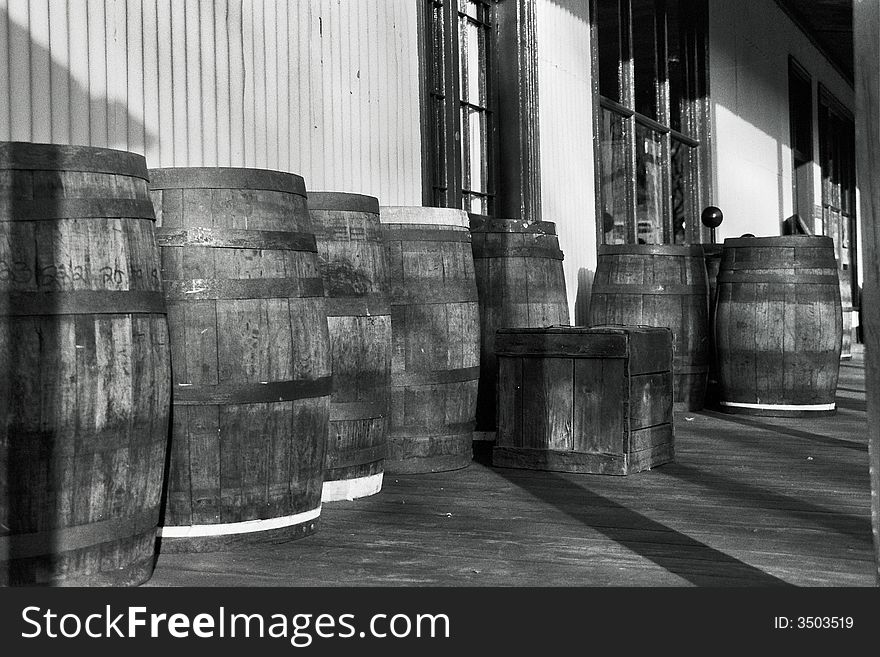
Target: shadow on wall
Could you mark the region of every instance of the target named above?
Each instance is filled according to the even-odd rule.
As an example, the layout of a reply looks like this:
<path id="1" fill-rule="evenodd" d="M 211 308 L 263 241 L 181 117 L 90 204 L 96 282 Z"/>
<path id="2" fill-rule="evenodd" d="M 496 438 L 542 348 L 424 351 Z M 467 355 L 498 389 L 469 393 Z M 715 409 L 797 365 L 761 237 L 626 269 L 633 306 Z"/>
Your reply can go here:
<path id="1" fill-rule="evenodd" d="M 18 67 L 20 71 L 14 78 L 11 74 L 8 116 L 0 116 L 0 134 L 12 141 L 91 146 L 132 151 L 142 155 L 158 151 L 159 137 L 147 130 L 143 120 L 132 113 L 128 104 L 104 94 L 97 94 L 90 90 L 88 80 L 79 79 L 70 69 L 54 59 L 51 50 L 33 39 L 29 31 L 4 9 L 0 11 L 0 30 L 7 29 L 7 51 L 1 55 L 8 59 L 10 67 Z M 148 162 L 148 167 L 158 166 L 158 162 Z M 12 61 L 13 56 L 21 57 L 21 61 Z M 34 94 L 34 88 L 40 88 L 39 95 Z M 110 80 L 102 79 L 102 84 L 107 84 Z M 122 84 L 128 85 L 124 77 Z M 108 63 L 108 73 L 112 65 Z"/>
<path id="2" fill-rule="evenodd" d="M 578 272 L 577 283 L 577 291 L 575 303 L 574 320 L 574 325 L 581 326 L 589 326 L 589 316 L 592 288 L 595 272 L 586 268 L 580 268 Z"/>
<path id="3" fill-rule="evenodd" d="M 152 567 L 149 532 L 138 534 L 155 514 L 145 508 L 140 518 L 119 518 L 121 506 L 135 505 L 144 493 L 138 464 L 157 457 L 157 444 L 137 444 L 141 427 L 131 424 L 132 407 L 150 407 L 150 393 L 124 386 L 144 373 L 140 370 L 162 366 L 149 347 L 162 338 L 151 331 L 149 315 L 108 314 L 106 290 L 154 297 L 158 273 L 135 268 L 147 260 L 149 235 L 137 233 L 151 214 L 143 184 L 130 188 L 124 177 L 89 173 L 64 173 L 69 161 L 82 158 L 76 148 L 59 155 L 56 151 L 0 141 L 0 373 L 0 556 L 0 585 L 88 584 L 88 573 L 118 570 L 132 553 L 150 554 L 117 580 L 103 582 L 118 585 L 137 583 Z M 51 62 L 47 79 L 63 83 L 68 101 L 67 125 L 52 125 L 52 109 L 30 99 L 31 83 L 27 77 L 16 77 L 28 86 L 9 93 L 10 113 L 0 119 L 0 133 L 14 141 L 34 142 L 33 135 L 51 135 L 65 145 L 113 147 L 111 135 L 141 135 L 147 149 L 157 141 L 121 102 L 91 93 L 5 12 L 0 17 L 0 29 L 8 30 L 8 42 L 28 51 L 31 59 L 11 65 L 28 67 L 27 61 Z M 97 135 L 89 124 L 89 108 L 106 107 L 106 130 Z M 81 139 L 74 126 L 90 126 Z M 155 430 L 166 441 L 160 421 Z M 125 210 L 106 211 L 115 203 Z"/>

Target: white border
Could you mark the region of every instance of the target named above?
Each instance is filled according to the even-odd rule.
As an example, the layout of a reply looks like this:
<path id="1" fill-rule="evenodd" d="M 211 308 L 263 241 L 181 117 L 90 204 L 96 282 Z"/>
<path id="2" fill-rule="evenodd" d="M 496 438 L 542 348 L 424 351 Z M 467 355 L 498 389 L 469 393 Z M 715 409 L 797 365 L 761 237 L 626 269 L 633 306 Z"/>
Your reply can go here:
<path id="1" fill-rule="evenodd" d="M 835 410 L 837 403 L 808 405 L 764 404 L 740 403 L 722 401 L 718 402 L 723 406 L 767 410 L 796 411 L 818 411 Z"/>
<path id="2" fill-rule="evenodd" d="M 381 489 L 384 472 L 373 475 L 352 479 L 344 480 L 324 481 L 322 491 L 322 502 L 329 502 L 347 500 L 351 500 L 371 495 L 378 493 Z"/>
<path id="3" fill-rule="evenodd" d="M 166 538 L 187 538 L 232 535 L 259 532 L 287 527 L 319 518 L 321 511 L 321 505 L 312 510 L 294 515 L 275 518 L 228 523 L 184 526 L 159 526 L 157 535 Z"/>

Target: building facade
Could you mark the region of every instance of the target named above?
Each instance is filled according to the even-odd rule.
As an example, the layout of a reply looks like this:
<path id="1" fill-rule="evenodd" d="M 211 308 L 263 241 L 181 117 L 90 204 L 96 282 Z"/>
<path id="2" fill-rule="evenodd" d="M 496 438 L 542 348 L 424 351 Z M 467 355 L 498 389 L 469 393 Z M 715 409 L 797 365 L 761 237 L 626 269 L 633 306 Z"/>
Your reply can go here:
<path id="1" fill-rule="evenodd" d="M 714 204 L 725 214 L 715 238 L 806 231 L 834 236 L 840 267 L 854 286 L 860 281 L 855 196 L 852 75 L 822 45 L 788 0 L 365 0 L 0 0 L 0 140 L 105 146 L 143 153 L 149 166 L 229 166 L 274 169 L 304 176 L 308 190 L 354 192 L 378 197 L 382 205 L 434 205 L 459 207 L 478 214 L 555 222 L 562 252 L 572 322 L 584 323 L 598 243 L 703 243 L 710 234 L 700 223 L 700 210 Z"/>

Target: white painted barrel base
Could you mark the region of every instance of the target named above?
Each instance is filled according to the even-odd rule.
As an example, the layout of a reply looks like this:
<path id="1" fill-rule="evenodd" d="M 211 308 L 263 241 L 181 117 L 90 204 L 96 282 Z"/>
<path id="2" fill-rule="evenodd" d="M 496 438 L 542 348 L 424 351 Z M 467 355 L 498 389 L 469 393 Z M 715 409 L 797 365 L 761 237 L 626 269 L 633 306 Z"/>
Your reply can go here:
<path id="1" fill-rule="evenodd" d="M 326 481 L 323 483 L 322 494 L 322 502 L 347 501 L 369 496 L 377 493 L 381 490 L 384 472 L 372 475 L 358 478 L 344 480 Z"/>
<path id="2" fill-rule="evenodd" d="M 205 524 L 184 526 L 159 526 L 156 537 L 160 540 L 160 552 L 180 553 L 193 552 L 208 552 L 220 550 L 233 544 L 274 540 L 290 540 L 313 534 L 321 513 L 321 505 L 313 509 L 287 516 L 228 523 Z"/>
<path id="3" fill-rule="evenodd" d="M 722 401 L 718 401 L 720 410 L 727 413 L 736 414 L 743 414 L 773 417 L 791 417 L 833 415 L 836 411 L 836 403 L 810 404 L 766 404 Z"/>

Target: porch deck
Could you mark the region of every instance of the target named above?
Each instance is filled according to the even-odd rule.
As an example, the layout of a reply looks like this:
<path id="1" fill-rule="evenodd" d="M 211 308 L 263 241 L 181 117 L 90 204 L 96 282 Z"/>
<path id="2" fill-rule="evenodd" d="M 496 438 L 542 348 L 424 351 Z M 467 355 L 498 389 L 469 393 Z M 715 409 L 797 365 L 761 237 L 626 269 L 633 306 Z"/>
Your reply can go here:
<path id="1" fill-rule="evenodd" d="M 304 539 L 207 554 L 160 554 L 154 576 L 145 586 L 620 586 L 802 586 L 817 587 L 871 586 L 875 584 L 871 532 L 863 354 L 857 347 L 852 360 L 842 362 L 836 416 L 804 419 L 733 416 L 709 411 L 676 414 L 676 462 L 626 477 L 570 474 L 493 468 L 479 449 L 474 462 L 464 470 L 426 475 L 386 475 L 381 493 L 359 500 L 324 504 L 317 533 Z"/>

